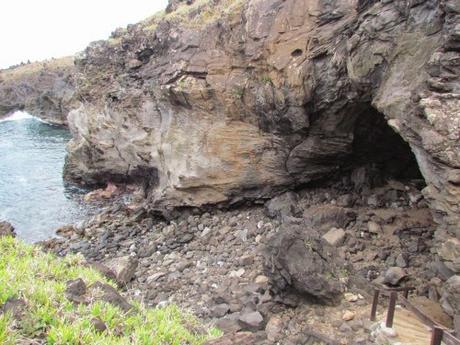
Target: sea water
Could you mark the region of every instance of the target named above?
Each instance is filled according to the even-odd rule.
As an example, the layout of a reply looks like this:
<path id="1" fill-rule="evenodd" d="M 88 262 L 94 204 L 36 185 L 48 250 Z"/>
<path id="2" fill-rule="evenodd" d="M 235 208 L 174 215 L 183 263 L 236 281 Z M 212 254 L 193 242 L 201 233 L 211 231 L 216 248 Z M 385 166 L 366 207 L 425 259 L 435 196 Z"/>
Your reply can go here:
<path id="1" fill-rule="evenodd" d="M 84 205 L 80 202 L 83 191 L 77 188 L 65 185 L 62 174 L 66 151 L 65 147 L 71 137 L 69 131 L 65 128 L 48 124 L 24 112 L 17 112 L 12 115 L 0 121 L 0 220 L 8 221 L 14 226 L 19 237 L 29 242 L 39 241 L 53 236 L 57 228 L 67 224 L 76 222 L 84 216 L 86 211 Z"/>

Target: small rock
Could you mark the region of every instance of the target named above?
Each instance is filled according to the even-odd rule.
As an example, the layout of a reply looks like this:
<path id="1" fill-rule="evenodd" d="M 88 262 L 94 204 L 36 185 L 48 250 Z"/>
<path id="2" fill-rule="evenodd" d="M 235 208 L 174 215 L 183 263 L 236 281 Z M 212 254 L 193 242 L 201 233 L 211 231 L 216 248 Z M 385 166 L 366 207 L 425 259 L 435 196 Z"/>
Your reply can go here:
<path id="1" fill-rule="evenodd" d="M 1 221 L 0 224 L 0 237 L 8 236 L 15 237 L 16 237 L 15 230 L 13 226 L 9 223 L 5 221 Z"/>
<path id="2" fill-rule="evenodd" d="M 107 278 L 112 280 L 116 280 L 116 276 L 114 272 L 111 269 L 104 265 L 98 262 L 93 261 L 89 261 L 88 263 L 88 267 L 89 266 L 97 271 Z"/>
<path id="3" fill-rule="evenodd" d="M 147 278 L 147 283 L 150 284 L 156 281 L 162 277 L 164 277 L 166 274 L 166 272 L 158 272 L 152 275 Z"/>
<path id="4" fill-rule="evenodd" d="M 251 312 L 245 313 L 239 317 L 239 320 L 243 326 L 252 330 L 260 330 L 263 325 L 263 317 L 259 312 L 255 311 L 256 312 Z"/>
<path id="5" fill-rule="evenodd" d="M 237 332 L 241 330 L 241 327 L 238 321 L 230 318 L 221 318 L 223 319 L 219 319 L 216 323 L 216 327 L 221 330 L 226 334 L 233 333 Z"/>
<path id="6" fill-rule="evenodd" d="M 204 345 L 228 345 L 235 344 L 235 345 L 239 344 L 243 345 L 256 344 L 257 342 L 257 335 L 251 332 L 235 332 L 227 334 L 220 338 L 212 340 L 210 340 L 203 344 Z"/>
<path id="7" fill-rule="evenodd" d="M 132 307 L 125 298 L 120 295 L 116 289 L 109 285 L 100 282 L 96 282 L 89 287 L 89 290 L 91 294 L 91 298 L 94 300 L 100 300 L 111 304 L 120 308 L 124 311 L 129 311 Z"/>
<path id="8" fill-rule="evenodd" d="M 264 285 L 268 283 L 269 282 L 269 278 L 268 277 L 263 275 L 260 275 L 256 277 L 255 282 L 257 284 Z"/>
<path id="9" fill-rule="evenodd" d="M 126 65 L 129 69 L 136 69 L 140 68 L 143 64 L 143 62 L 137 59 L 132 59 L 128 61 Z"/>
<path id="10" fill-rule="evenodd" d="M 331 245 L 335 247 L 338 247 L 342 245 L 345 239 L 345 232 L 343 229 L 339 228 L 331 228 L 326 234 L 322 236 L 323 239 Z"/>
<path id="11" fill-rule="evenodd" d="M 378 234 L 382 233 L 382 229 L 380 225 L 378 223 L 371 221 L 369 221 L 368 224 L 368 230 L 369 232 L 374 234 Z"/>
<path id="12" fill-rule="evenodd" d="M 202 232 L 200 236 L 202 237 L 206 237 L 207 235 L 211 233 L 211 229 L 209 227 L 205 227 Z"/>
<path id="13" fill-rule="evenodd" d="M 384 277 L 384 283 L 386 284 L 393 285 L 397 285 L 406 275 L 405 270 L 399 267 L 391 267 L 385 272 Z"/>
<path id="14" fill-rule="evenodd" d="M 222 303 L 223 304 L 219 304 L 212 308 L 211 314 L 213 317 L 220 318 L 224 316 L 229 312 L 230 308 L 228 304 Z"/>
<path id="15" fill-rule="evenodd" d="M 247 240 L 248 233 L 248 229 L 245 229 L 237 231 L 236 236 L 238 238 L 243 242 L 246 242 Z"/>
<path id="16" fill-rule="evenodd" d="M 114 272 L 116 278 L 115 279 L 117 283 L 121 286 L 123 286 L 130 282 L 134 278 L 136 269 L 138 265 L 138 259 L 132 256 L 124 256 L 105 261 L 104 265 Z"/>
<path id="17" fill-rule="evenodd" d="M 405 268 L 407 267 L 407 263 L 403 255 L 401 254 L 400 253 L 396 259 L 396 265 L 401 268 Z"/>
<path id="18" fill-rule="evenodd" d="M 97 332 L 103 332 L 108 329 L 107 328 L 106 324 L 104 322 L 97 318 L 93 318 L 91 321 L 91 324 Z"/>
<path id="19" fill-rule="evenodd" d="M 21 319 L 25 312 L 25 310 L 27 306 L 25 301 L 21 299 L 14 298 L 10 298 L 2 305 L 0 305 L 0 315 L 4 314 L 5 313 L 11 313 L 11 314 L 15 320 L 21 320 Z"/>
<path id="20" fill-rule="evenodd" d="M 253 264 L 254 260 L 254 256 L 252 255 L 244 255 L 246 256 L 242 256 L 239 260 L 239 264 L 242 266 L 248 266 Z"/>
<path id="21" fill-rule="evenodd" d="M 351 326 L 344 322 L 344 324 L 343 322 L 339 328 L 339 331 L 343 333 L 350 333 L 352 330 Z"/>
<path id="22" fill-rule="evenodd" d="M 346 321 L 350 321 L 354 319 L 355 317 L 355 313 L 352 311 L 349 310 L 345 311 L 342 317 L 343 320 Z"/>
<path id="23" fill-rule="evenodd" d="M 230 277 L 233 278 L 239 278 L 243 276 L 245 272 L 245 269 L 243 268 L 241 268 L 235 271 L 231 271 L 229 274 Z"/>
<path id="24" fill-rule="evenodd" d="M 87 287 L 86 289 L 86 285 L 84 282 L 81 278 L 79 278 L 75 280 L 71 280 L 66 283 L 67 286 L 65 291 L 67 295 L 68 294 L 78 296 L 82 296 L 86 293 Z"/>
<path id="25" fill-rule="evenodd" d="M 279 340 L 282 336 L 283 327 L 283 323 L 281 319 L 277 316 L 272 316 L 268 322 L 267 323 L 265 330 L 267 337 L 268 340 L 274 342 Z"/>
<path id="26" fill-rule="evenodd" d="M 56 234 L 63 237 L 69 238 L 76 233 L 74 226 L 70 225 L 66 225 L 56 230 Z"/>
<path id="27" fill-rule="evenodd" d="M 354 302 L 358 301 L 359 298 L 358 295 L 352 294 L 354 293 L 345 293 L 344 296 L 345 300 L 349 302 Z"/>
<path id="28" fill-rule="evenodd" d="M 293 192 L 287 192 L 275 197 L 266 203 L 265 207 L 265 211 L 268 216 L 272 218 L 278 217 L 281 219 L 298 215 L 301 212 L 298 206 L 298 195 Z"/>

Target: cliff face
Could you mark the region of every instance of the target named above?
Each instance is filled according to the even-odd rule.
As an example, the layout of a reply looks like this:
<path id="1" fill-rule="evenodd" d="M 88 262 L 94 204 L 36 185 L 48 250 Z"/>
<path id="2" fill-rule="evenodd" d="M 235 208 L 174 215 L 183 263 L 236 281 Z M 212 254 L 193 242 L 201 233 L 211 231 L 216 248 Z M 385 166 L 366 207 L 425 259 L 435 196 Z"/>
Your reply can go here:
<path id="1" fill-rule="evenodd" d="M 67 57 L 44 62 L 32 63 L 4 70 L 0 70 L 0 117 L 16 110 L 24 110 L 48 122 L 61 125 L 67 125 L 67 114 L 72 106 L 72 98 L 74 90 L 73 83 L 74 66 L 72 57 Z"/>
<path id="2" fill-rule="evenodd" d="M 458 1 L 403 1 L 251 0 L 194 1 L 172 1 L 166 14 L 116 32 L 110 40 L 91 44 L 76 61 L 78 106 L 69 113 L 69 122 L 74 138 L 70 145 L 66 171 L 67 178 L 87 183 L 98 183 L 113 179 L 126 180 L 143 180 L 155 207 L 211 204 L 272 196 L 277 192 L 353 170 L 364 165 L 376 167 L 386 176 L 416 177 L 417 164 L 427 185 L 424 191 L 439 223 L 439 253 L 449 272 L 460 272 L 459 252 L 460 242 L 460 85 L 459 81 L 460 7 Z"/>

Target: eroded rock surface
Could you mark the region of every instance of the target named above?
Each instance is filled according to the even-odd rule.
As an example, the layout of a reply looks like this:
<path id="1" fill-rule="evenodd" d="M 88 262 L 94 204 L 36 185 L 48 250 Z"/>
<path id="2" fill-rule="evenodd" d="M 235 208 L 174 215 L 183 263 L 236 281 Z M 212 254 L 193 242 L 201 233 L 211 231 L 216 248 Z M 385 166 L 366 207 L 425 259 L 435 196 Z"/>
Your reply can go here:
<path id="1" fill-rule="evenodd" d="M 268 245 L 267 262 L 268 267 L 267 272 L 272 278 L 274 286 L 282 291 L 287 290 L 291 288 L 308 296 L 313 297 L 322 302 L 330 302 L 337 301 L 344 290 L 345 286 L 340 280 L 343 270 L 346 270 L 344 263 L 337 258 L 335 253 L 335 249 L 326 242 L 321 240 L 320 236 L 314 230 L 310 229 L 303 224 L 288 224 L 283 226 L 278 235 L 271 238 Z"/>
<path id="2" fill-rule="evenodd" d="M 92 43 L 77 60 L 77 92 L 80 103 L 70 113 L 70 126 L 74 135 L 66 167 L 66 178 L 88 183 L 105 182 L 109 180 L 140 180 L 151 194 L 151 204 L 156 207 L 212 204 L 269 196 L 297 185 L 326 178 L 365 163 L 387 175 L 402 175 L 413 170 L 414 161 L 407 158 L 413 152 L 427 185 L 425 193 L 446 231 L 442 238 L 458 237 L 459 211 L 459 125 L 458 41 L 459 9 L 455 1 L 373 2 L 278 0 L 235 1 L 216 1 L 212 6 L 199 2 L 172 1 L 167 15 L 118 31 L 110 40 Z M 395 141 L 399 136 L 411 146 Z"/>
<path id="3" fill-rule="evenodd" d="M 72 57 L 68 57 L 41 62 L 25 64 L 0 71 L 0 118 L 16 110 L 23 110 L 46 121 L 54 124 L 67 125 L 67 114 L 72 107 L 74 86 L 73 88 L 73 79 L 74 69 Z"/>
<path id="4" fill-rule="evenodd" d="M 152 208 L 157 209 L 225 203 L 229 204 L 248 199 L 268 198 L 287 190 L 322 180 L 350 174 L 355 188 L 364 191 L 377 187 L 389 179 L 423 179 L 426 184 L 423 193 L 439 225 L 433 246 L 440 258 L 436 266 L 446 279 L 459 274 L 458 243 L 460 224 L 460 125 L 459 118 L 460 98 L 459 67 L 460 33 L 460 6 L 453 0 L 362 2 L 315 0 L 235 0 L 204 2 L 172 0 L 166 14 L 115 32 L 111 39 L 93 43 L 76 60 L 76 105 L 68 116 L 73 136 L 65 171 L 66 178 L 88 184 L 122 181 L 141 184 Z M 367 201 L 369 206 L 380 208 L 386 198 L 396 198 L 398 191 L 390 195 L 374 193 Z M 353 206 L 353 196 L 345 196 L 336 203 L 341 207 Z M 416 193 L 410 198 L 416 204 L 422 195 Z M 404 266 L 404 257 L 400 257 L 397 264 Z M 342 229 L 348 224 L 333 225 Z M 371 224 L 372 232 L 380 230 Z"/>

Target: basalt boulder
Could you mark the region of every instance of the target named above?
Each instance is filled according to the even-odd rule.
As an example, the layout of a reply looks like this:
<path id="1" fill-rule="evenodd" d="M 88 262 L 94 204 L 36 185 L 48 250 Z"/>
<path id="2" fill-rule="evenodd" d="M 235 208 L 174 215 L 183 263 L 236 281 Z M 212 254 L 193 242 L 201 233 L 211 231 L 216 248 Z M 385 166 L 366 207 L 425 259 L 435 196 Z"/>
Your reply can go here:
<path id="1" fill-rule="evenodd" d="M 15 237 L 16 235 L 14 227 L 9 223 L 5 221 L 0 221 L 0 237 L 11 236 L 11 237 Z"/>
<path id="2" fill-rule="evenodd" d="M 271 279 L 275 291 L 280 295 L 293 292 L 324 303 L 336 302 L 340 297 L 345 287 L 346 272 L 344 263 L 337 258 L 336 249 L 323 240 L 317 232 L 299 224 L 290 224 L 284 226 L 275 237 L 268 241 L 265 258 L 266 273 Z"/>

